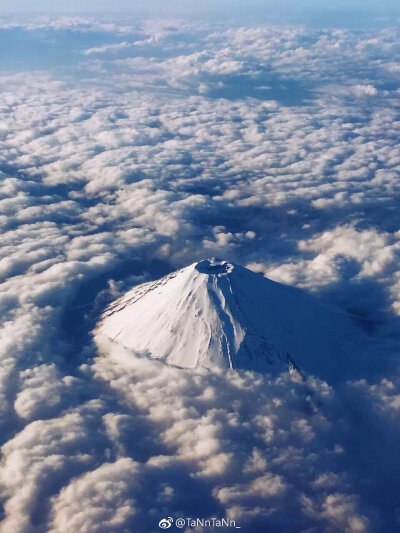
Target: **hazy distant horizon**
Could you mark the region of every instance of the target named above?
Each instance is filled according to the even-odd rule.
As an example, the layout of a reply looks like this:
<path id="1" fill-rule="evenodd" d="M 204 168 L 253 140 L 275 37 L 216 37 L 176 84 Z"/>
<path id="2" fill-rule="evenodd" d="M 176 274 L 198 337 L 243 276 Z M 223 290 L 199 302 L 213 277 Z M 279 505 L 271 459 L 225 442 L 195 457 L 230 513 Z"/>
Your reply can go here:
<path id="1" fill-rule="evenodd" d="M 364 1 L 358 0 L 346 1 L 342 0 L 333 2 L 329 5 L 322 5 L 319 0 L 307 0 L 300 5 L 294 5 L 293 0 L 281 0 L 278 5 L 273 1 L 253 0 L 249 2 L 221 0 L 217 1 L 209 0 L 200 4 L 194 0 L 184 1 L 172 1 L 166 6 L 164 1 L 156 0 L 146 2 L 145 8 L 140 2 L 118 1 L 111 10 L 108 1 L 95 2 L 90 0 L 76 1 L 71 0 L 64 2 L 58 7 L 56 3 L 46 0 L 38 1 L 32 7 L 32 2 L 28 0 L 4 0 L 0 5 L 0 15 L 20 15 L 29 16 L 29 14 L 42 15 L 108 15 L 115 16 L 124 15 L 137 16 L 141 18 L 158 17 L 198 18 L 210 22 L 217 22 L 222 19 L 223 23 L 244 24 L 287 23 L 303 24 L 316 26 L 361 28 L 366 27 L 381 27 L 387 24 L 396 24 L 396 17 L 400 17 L 400 3 L 394 0 L 388 0 L 381 2 L 377 5 L 375 1 L 370 0 Z"/>

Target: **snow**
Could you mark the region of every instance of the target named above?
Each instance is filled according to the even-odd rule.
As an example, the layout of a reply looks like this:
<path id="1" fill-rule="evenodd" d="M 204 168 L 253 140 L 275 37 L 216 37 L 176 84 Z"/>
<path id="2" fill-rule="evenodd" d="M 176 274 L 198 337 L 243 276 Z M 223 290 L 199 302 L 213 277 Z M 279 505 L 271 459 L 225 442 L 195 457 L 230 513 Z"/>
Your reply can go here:
<path id="1" fill-rule="evenodd" d="M 105 337 L 136 355 L 159 359 L 170 365 L 184 368 L 213 367 L 253 370 L 260 372 L 279 372 L 296 369 L 302 373 L 310 373 L 324 379 L 334 379 L 344 374 L 350 357 L 354 358 L 363 335 L 351 316 L 339 309 L 329 306 L 294 288 L 274 282 L 237 264 L 215 259 L 206 259 L 172 273 L 158 280 L 135 287 L 107 308 L 96 329 L 95 336 Z"/>

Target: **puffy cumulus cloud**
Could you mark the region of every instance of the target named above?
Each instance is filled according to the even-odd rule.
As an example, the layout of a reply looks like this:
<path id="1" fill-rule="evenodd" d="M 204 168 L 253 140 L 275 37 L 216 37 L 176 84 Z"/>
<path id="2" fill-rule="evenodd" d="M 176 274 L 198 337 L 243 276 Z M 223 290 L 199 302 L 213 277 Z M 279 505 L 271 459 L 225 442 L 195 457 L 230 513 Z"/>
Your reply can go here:
<path id="1" fill-rule="evenodd" d="M 399 254 L 399 242 L 398 233 L 379 232 L 374 229 L 358 230 L 352 225 L 339 226 L 332 230 L 315 234 L 309 239 L 298 241 L 297 245 L 299 249 L 310 253 L 311 257 L 296 259 L 284 264 L 267 264 L 260 262 L 250 262 L 247 266 L 256 272 L 260 272 L 276 281 L 322 293 L 335 287 L 339 290 L 334 299 L 343 306 L 361 315 L 378 318 L 380 313 L 389 311 L 398 314 L 397 269 Z M 386 294 L 378 297 L 377 289 L 373 286 L 379 279 L 379 286 Z M 371 293 L 375 293 L 377 298 L 372 305 Z"/>
<path id="2" fill-rule="evenodd" d="M 326 232 L 316 238 L 306 241 L 300 241 L 299 244 L 300 249 L 313 251 L 324 254 L 328 254 L 332 256 L 341 255 L 351 258 L 360 263 L 361 267 L 359 276 L 374 276 L 385 271 L 386 268 L 396 260 L 396 253 L 399 249 L 399 243 L 397 238 L 391 238 L 391 235 L 379 234 L 375 229 L 359 231 L 352 227 L 347 227 L 339 226 L 332 231 Z"/>
<path id="3" fill-rule="evenodd" d="M 154 531 L 163 515 L 182 516 L 225 516 L 235 520 L 246 530 L 262 531 L 268 526 L 298 532 L 298 526 L 329 532 L 344 529 L 357 532 L 356 524 L 367 526 L 371 509 L 360 504 L 357 472 L 348 472 L 352 454 L 342 448 L 350 433 L 345 422 L 339 433 L 335 420 L 335 410 L 340 410 L 340 400 L 327 385 L 312 378 L 304 382 L 288 375 L 277 378 L 246 372 L 200 370 L 193 372 L 170 368 L 155 361 L 136 359 L 120 351 L 113 351 L 99 339 L 103 353 L 92 366 L 84 365 L 79 379 L 81 388 L 103 399 L 93 399 L 51 417 L 52 404 L 44 419 L 33 421 L 3 446 L 0 469 L 5 507 L 1 531 L 68 531 L 72 528 L 82 531 Z M 24 377 L 32 389 L 41 387 L 27 371 Z M 33 390 L 31 403 L 42 403 Z M 48 393 L 55 394 L 54 385 L 47 384 Z M 53 369 L 41 370 L 49 378 Z"/>
<path id="4" fill-rule="evenodd" d="M 140 489 L 138 482 L 138 466 L 130 458 L 122 458 L 113 463 L 105 463 L 96 469 L 76 479 L 63 489 L 53 504 L 54 519 L 49 531 L 60 532 L 67 532 L 73 529 L 77 531 L 107 531 L 111 532 L 123 529 L 135 514 L 135 501 L 132 497 L 132 491 Z"/>
<path id="5" fill-rule="evenodd" d="M 218 370 L 189 371 L 170 368 L 158 362 L 135 358 L 99 337 L 98 341 L 102 354 L 85 372 L 94 372 L 97 381 L 108 385 L 118 399 L 120 412 L 109 412 L 103 416 L 104 432 L 109 440 L 109 459 L 97 469 L 75 479 L 57 496 L 52 497 L 51 518 L 54 530 L 66 530 L 74 524 L 90 524 L 90 528 L 108 531 L 113 529 L 106 523 L 110 507 L 115 506 L 121 527 L 150 532 L 164 513 L 174 516 L 191 515 L 193 491 L 202 496 L 196 500 L 196 513 L 206 517 L 216 513 L 237 520 L 246 531 L 263 531 L 267 526 L 290 531 L 307 530 L 314 531 L 378 531 L 394 520 L 395 510 L 380 512 L 380 506 L 389 501 L 396 484 L 397 469 L 392 463 L 396 453 L 396 440 L 389 439 L 391 417 L 395 416 L 395 401 L 387 405 L 386 398 L 398 396 L 398 385 L 386 381 L 373 386 L 365 381 L 351 383 L 336 391 L 323 382 L 310 378 L 304 382 L 288 375 L 273 378 L 253 373 Z M 394 484 L 386 491 L 370 481 L 378 462 L 384 479 Z M 104 502 L 99 496 L 100 486 L 110 487 Z M 372 423 L 377 433 L 373 439 L 368 435 Z M 119 474 L 122 464 L 131 475 Z M 104 527 L 100 522 L 99 516 L 106 516 Z M 81 498 L 72 497 L 77 490 Z M 355 423 L 359 432 L 353 433 Z M 349 402 L 355 409 L 349 411 Z"/>
<path id="6" fill-rule="evenodd" d="M 298 263 L 284 265 L 274 268 L 265 268 L 262 264 L 250 263 L 250 268 L 275 278 L 279 281 L 311 288 L 337 281 L 340 275 L 340 262 L 344 260 L 353 260 L 359 265 L 354 273 L 357 278 L 371 277 L 375 278 L 379 276 L 383 277 L 389 272 L 395 271 L 399 250 L 399 242 L 397 233 L 393 235 L 388 233 L 380 233 L 374 229 L 364 230 L 358 230 L 352 225 L 339 226 L 332 230 L 317 234 L 310 239 L 298 241 L 298 248 L 303 251 L 312 252 L 316 256 L 307 261 L 303 260 Z"/>
<path id="7" fill-rule="evenodd" d="M 98 427 L 96 412 L 101 411 L 101 402 L 95 400 L 90 404 L 81 407 L 79 411 L 68 413 L 64 416 L 47 420 L 37 420 L 29 424 L 12 439 L 3 446 L 1 470 L 2 490 L 7 500 L 4 507 L 4 518 L 1 525 L 1 531 L 26 531 L 33 527 L 42 523 L 47 514 L 46 499 L 61 487 L 68 480 L 96 464 L 96 456 L 104 438 L 99 430 L 94 430 L 90 436 L 87 430 L 91 423 Z"/>
<path id="8" fill-rule="evenodd" d="M 17 396 L 14 403 L 14 408 L 18 416 L 24 419 L 30 420 L 40 418 L 47 418 L 53 413 L 58 411 L 60 406 L 65 403 L 69 394 L 76 394 L 79 390 L 79 383 L 77 379 L 71 376 L 59 376 L 55 364 L 39 365 L 23 371 L 18 375 L 21 382 L 21 390 Z"/>
<path id="9" fill-rule="evenodd" d="M 378 384 L 370 384 L 365 380 L 361 380 L 357 382 L 354 382 L 353 386 L 357 389 L 362 390 L 375 400 L 376 408 L 383 412 L 388 416 L 392 416 L 397 417 L 399 414 L 400 399 L 398 387 L 399 383 L 398 377 L 396 375 L 390 379 L 384 377 Z"/>
<path id="10" fill-rule="evenodd" d="M 201 480 L 207 488 L 207 497 L 197 503 L 199 514 L 210 498 L 223 515 L 237 520 L 247 530 L 261 531 L 269 524 L 295 532 L 300 524 L 305 528 L 314 527 L 321 531 L 330 531 L 336 524 L 345 524 L 349 531 L 353 531 L 348 524 L 358 521 L 366 525 L 368 520 L 357 502 L 356 488 L 350 476 L 340 475 L 340 466 L 349 461 L 342 447 L 343 434 L 334 433 L 337 429 L 329 413 L 338 400 L 333 391 L 326 384 L 313 379 L 303 382 L 287 375 L 275 379 L 249 372 L 219 371 L 187 371 L 170 368 L 158 362 L 132 358 L 130 354 L 112 345 L 100 336 L 98 342 L 103 355 L 96 360 L 93 369 L 97 378 L 109 384 L 132 415 L 128 420 L 108 420 L 109 431 L 124 443 L 121 450 L 139 453 L 140 445 L 128 441 L 138 421 L 142 428 L 146 419 L 152 443 L 147 455 L 146 468 L 156 468 L 167 473 L 172 466 L 185 465 L 194 479 Z M 331 503 L 326 514 L 319 510 L 322 495 Z M 312 516 L 304 502 L 308 499 L 318 510 Z M 342 507 L 334 498 L 342 491 Z M 171 495 L 169 510 L 174 510 L 174 499 Z M 168 479 L 169 486 L 175 487 L 176 479 Z"/>
<path id="11" fill-rule="evenodd" d="M 377 89 L 372 85 L 357 85 L 351 88 L 353 89 L 355 95 L 359 97 L 370 96 L 375 96 L 377 93 Z"/>
<path id="12" fill-rule="evenodd" d="M 303 502 L 305 512 L 314 517 L 326 518 L 336 530 L 344 531 L 347 533 L 361 533 L 369 530 L 369 521 L 363 516 L 357 515 L 357 500 L 352 496 L 346 495 L 339 493 L 335 493 L 324 498 L 320 505 L 316 507 L 308 498 L 304 497 Z"/>
<path id="13" fill-rule="evenodd" d="M 4 73 L 0 77 L 0 320 L 1 526 L 1 533 L 63 531 L 154 531 L 163 516 L 197 516 L 219 516 L 234 518 L 248 531 L 389 531 L 398 526 L 399 511 L 392 495 L 400 490 L 395 444 L 398 440 L 397 319 L 387 315 L 400 310 L 398 179 L 400 169 L 398 103 L 397 30 L 383 30 L 378 36 L 345 30 L 321 31 L 289 27 L 227 28 L 168 21 L 152 21 L 140 25 L 78 18 L 3 22 L 3 30 L 28 32 L 31 38 L 48 28 L 56 41 L 67 35 L 96 34 L 101 41 L 79 48 L 79 63 L 63 70 Z M 276 279 L 308 290 L 363 317 L 363 323 L 370 334 L 370 359 L 358 371 L 359 380 L 331 387 L 310 376 L 305 382 L 285 375 L 275 379 L 253 373 L 188 372 L 129 357 L 101 341 L 101 358 L 91 343 L 90 332 L 103 305 L 132 285 L 209 255 L 224 255 Z"/>
<path id="14" fill-rule="evenodd" d="M 364 87 L 373 84 L 377 81 L 375 68 L 385 77 L 385 67 L 393 59 L 398 47 L 396 30 L 383 29 L 374 40 L 367 32 L 363 36 L 347 29 L 334 29 L 330 31 L 311 30 L 306 28 L 259 27 L 261 28 L 249 28 L 229 29 L 226 34 L 227 40 L 233 51 L 240 53 L 245 58 L 256 59 L 258 64 L 271 66 L 286 77 L 307 80 L 330 82 L 334 80 L 344 85 Z M 360 83 L 353 83 L 356 79 Z M 370 79 L 371 83 L 364 82 Z M 366 91 L 371 94 L 370 88 Z"/>

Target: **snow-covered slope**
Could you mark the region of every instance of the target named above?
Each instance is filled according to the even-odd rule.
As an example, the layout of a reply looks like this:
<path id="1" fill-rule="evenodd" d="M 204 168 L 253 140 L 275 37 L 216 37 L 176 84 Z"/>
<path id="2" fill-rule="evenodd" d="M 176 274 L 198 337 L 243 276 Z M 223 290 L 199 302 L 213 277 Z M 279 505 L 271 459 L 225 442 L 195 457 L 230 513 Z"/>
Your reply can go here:
<path id="1" fill-rule="evenodd" d="M 134 288 L 108 307 L 96 329 L 96 335 L 101 335 L 139 355 L 152 357 L 180 367 L 193 368 L 199 366 L 210 367 L 214 366 L 262 371 L 278 371 L 294 368 L 326 378 L 341 374 L 341 369 L 352 350 L 351 343 L 360 333 L 350 317 L 343 311 L 326 305 L 296 289 L 272 281 L 241 266 L 224 261 L 213 259 L 198 262 L 168 275 L 157 281 L 143 284 Z"/>

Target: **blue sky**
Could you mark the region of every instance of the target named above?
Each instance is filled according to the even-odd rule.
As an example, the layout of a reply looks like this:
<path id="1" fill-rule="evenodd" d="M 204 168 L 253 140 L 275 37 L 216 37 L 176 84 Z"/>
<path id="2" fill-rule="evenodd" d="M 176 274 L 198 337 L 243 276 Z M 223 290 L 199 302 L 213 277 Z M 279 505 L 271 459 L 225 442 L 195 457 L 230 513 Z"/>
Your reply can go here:
<path id="1" fill-rule="evenodd" d="M 367 26 L 384 24 L 382 18 L 386 18 L 386 23 L 392 18 L 400 15 L 400 3 L 396 0 L 385 0 L 381 2 L 376 2 L 372 0 L 338 0 L 328 3 L 317 0 L 306 0 L 299 2 L 292 0 L 283 0 L 279 2 L 268 0 L 253 0 L 245 2 L 237 0 L 206 0 L 200 3 L 193 0 L 174 0 L 170 2 L 155 0 L 144 2 L 136 0 L 119 0 L 112 2 L 104 0 L 70 0 L 62 1 L 40 0 L 33 3 L 29 0 L 1 0 L 0 5 L 0 13 L 114 13 L 131 12 L 138 16 L 198 16 L 209 20 L 221 17 L 242 23 L 263 22 L 295 22 L 315 24 L 343 26 Z"/>

